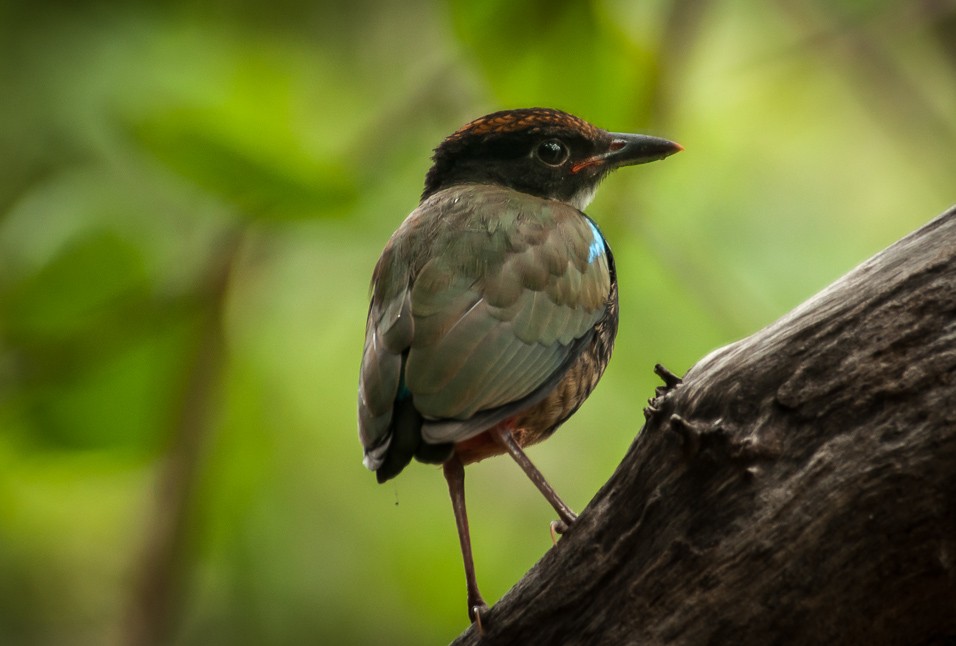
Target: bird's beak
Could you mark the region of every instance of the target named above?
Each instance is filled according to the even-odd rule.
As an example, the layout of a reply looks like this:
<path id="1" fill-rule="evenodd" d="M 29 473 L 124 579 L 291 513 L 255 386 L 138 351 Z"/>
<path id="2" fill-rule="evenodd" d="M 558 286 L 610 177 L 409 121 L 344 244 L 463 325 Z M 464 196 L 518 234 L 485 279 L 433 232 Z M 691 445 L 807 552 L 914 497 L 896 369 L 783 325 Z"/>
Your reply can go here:
<path id="1" fill-rule="evenodd" d="M 681 145 L 662 138 L 646 135 L 623 133 L 609 133 L 611 140 L 607 152 L 595 156 L 576 164 L 572 168 L 572 172 L 576 173 L 587 167 L 599 165 L 611 169 L 623 166 L 641 164 L 663 159 L 684 149 Z"/>
<path id="2" fill-rule="evenodd" d="M 620 166 L 640 164 L 660 160 L 683 150 L 682 146 L 674 142 L 662 138 L 645 135 L 622 133 L 610 133 L 611 141 L 608 151 L 604 156 L 604 162 L 616 167 Z"/>

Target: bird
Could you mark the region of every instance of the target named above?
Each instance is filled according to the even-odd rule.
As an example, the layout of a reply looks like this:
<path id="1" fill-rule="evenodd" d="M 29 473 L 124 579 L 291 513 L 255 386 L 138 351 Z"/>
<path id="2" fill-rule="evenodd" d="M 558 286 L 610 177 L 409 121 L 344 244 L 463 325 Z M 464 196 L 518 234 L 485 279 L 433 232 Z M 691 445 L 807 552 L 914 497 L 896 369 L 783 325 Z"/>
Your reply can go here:
<path id="1" fill-rule="evenodd" d="M 450 494 L 465 569 L 468 617 L 480 627 L 488 608 L 477 586 L 464 494 L 464 466 L 495 455 L 509 453 L 559 515 L 551 530 L 564 533 L 577 519 L 525 453 L 524 448 L 550 437 L 581 405 L 596 386 L 610 359 L 618 326 L 618 284 L 612 252 L 597 223 L 583 212 L 603 179 L 615 168 L 660 160 L 684 149 L 679 144 L 655 136 L 609 132 L 567 112 L 549 108 L 502 110 L 474 119 L 444 139 L 435 150 L 420 201 L 389 239 L 373 271 L 358 391 L 358 429 L 366 466 L 381 484 L 398 475 L 412 460 L 441 466 Z"/>

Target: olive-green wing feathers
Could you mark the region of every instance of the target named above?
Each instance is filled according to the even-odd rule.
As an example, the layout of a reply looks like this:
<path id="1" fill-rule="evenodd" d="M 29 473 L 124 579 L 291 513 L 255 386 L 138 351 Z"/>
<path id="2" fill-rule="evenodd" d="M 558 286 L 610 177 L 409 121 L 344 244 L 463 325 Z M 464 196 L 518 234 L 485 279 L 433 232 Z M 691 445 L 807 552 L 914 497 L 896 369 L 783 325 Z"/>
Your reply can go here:
<path id="1" fill-rule="evenodd" d="M 442 214 L 426 223 L 417 209 L 394 235 L 375 269 L 359 388 L 359 426 L 369 468 L 376 468 L 387 450 L 396 402 L 410 397 L 422 418 L 421 437 L 429 444 L 463 441 L 541 399 L 576 357 L 606 311 L 611 279 L 605 244 L 594 224 L 577 210 L 562 203 L 521 196 L 509 190 L 460 186 L 434 195 L 427 203 Z"/>

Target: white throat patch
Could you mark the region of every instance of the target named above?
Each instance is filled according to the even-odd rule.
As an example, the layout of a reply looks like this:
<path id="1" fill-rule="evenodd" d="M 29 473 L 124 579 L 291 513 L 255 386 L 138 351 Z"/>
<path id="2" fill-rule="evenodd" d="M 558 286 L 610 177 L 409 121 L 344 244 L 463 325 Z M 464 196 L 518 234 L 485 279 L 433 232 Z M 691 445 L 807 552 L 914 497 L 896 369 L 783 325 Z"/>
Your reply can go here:
<path id="1" fill-rule="evenodd" d="M 568 202 L 571 205 L 581 211 L 584 211 L 594 198 L 597 188 L 597 184 L 593 184 L 581 189 L 576 193 L 572 195 Z"/>

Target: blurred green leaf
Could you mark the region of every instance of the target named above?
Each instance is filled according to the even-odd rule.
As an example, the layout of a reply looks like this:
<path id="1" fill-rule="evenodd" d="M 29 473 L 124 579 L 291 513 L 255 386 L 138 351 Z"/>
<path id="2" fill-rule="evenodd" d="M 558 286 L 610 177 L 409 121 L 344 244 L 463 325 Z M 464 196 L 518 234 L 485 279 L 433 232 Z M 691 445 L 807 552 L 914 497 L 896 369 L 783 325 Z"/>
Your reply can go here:
<path id="1" fill-rule="evenodd" d="M 18 284 L 6 300 L 4 307 L 6 313 L 4 322 L 10 335 L 37 338 L 61 339 L 82 332 L 92 332 L 102 316 L 112 316 L 112 308 L 137 293 L 142 297 L 148 289 L 143 262 L 137 248 L 113 232 L 100 230 L 83 235 L 64 247 L 55 257 L 38 272 Z"/>
<path id="2" fill-rule="evenodd" d="M 33 442 L 63 448 L 126 447 L 138 452 L 155 450 L 169 419 L 157 414 L 171 395 L 191 337 L 182 317 L 189 311 L 174 307 L 160 308 L 145 274 L 142 260 L 136 247 L 111 231 L 94 230 L 73 240 L 34 275 L 19 283 L 3 302 L 5 332 L 8 344 L 7 359 L 14 367 L 22 389 L 14 400 L 34 426 Z"/>
<path id="3" fill-rule="evenodd" d="M 35 376 L 34 386 L 23 391 L 22 406 L 35 431 L 31 439 L 37 445 L 60 449 L 117 449 L 136 455 L 151 455 L 165 446 L 169 429 L 176 414 L 188 353 L 193 348 L 195 335 L 187 321 L 168 321 L 166 325 L 114 331 L 117 335 L 100 344 L 98 337 L 76 339 L 73 345 L 54 348 L 57 356 L 35 349 L 25 357 L 42 363 L 33 368 L 42 373 Z"/>
<path id="4" fill-rule="evenodd" d="M 270 162 L 268 156 L 208 129 L 188 111 L 176 111 L 131 127 L 130 132 L 138 143 L 158 160 L 183 177 L 238 208 L 242 215 L 253 218 L 286 219 L 342 217 L 356 198 L 356 188 L 344 166 L 332 164 L 315 165 L 314 174 L 306 178 Z"/>
<path id="5" fill-rule="evenodd" d="M 481 2 L 455 0 L 451 4 L 453 22 L 459 39 L 468 49 L 503 107 L 553 106 L 569 110 L 599 123 L 617 123 L 621 129 L 641 123 L 646 117 L 648 83 L 655 60 L 655 43 L 643 47 L 627 39 L 599 10 L 599 3 L 570 0 L 519 2 L 500 0 Z"/>

